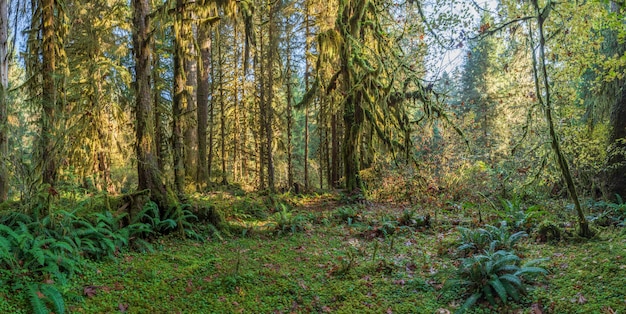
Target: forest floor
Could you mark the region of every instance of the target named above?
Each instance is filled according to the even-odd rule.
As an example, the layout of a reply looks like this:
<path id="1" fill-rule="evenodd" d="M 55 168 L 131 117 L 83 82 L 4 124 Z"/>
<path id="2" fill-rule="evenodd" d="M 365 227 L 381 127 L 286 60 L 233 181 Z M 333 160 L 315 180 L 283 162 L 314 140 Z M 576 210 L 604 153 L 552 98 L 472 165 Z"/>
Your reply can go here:
<path id="1" fill-rule="evenodd" d="M 336 196 L 328 195 L 314 198 L 291 198 L 291 209 L 282 208 L 262 219 L 253 216 L 264 216 L 251 206 L 237 207 L 242 198 L 227 199 L 220 195 L 221 206 L 228 204 L 234 208 L 247 208 L 248 213 L 230 219 L 230 223 L 241 226 L 228 235 L 207 236 L 206 241 L 184 240 L 172 235 L 157 239 L 154 244 L 155 251 L 122 253 L 115 259 L 91 264 L 86 271 L 72 279 L 65 292 L 68 311 L 74 313 L 416 313 L 453 313 L 464 301 L 458 288 L 446 284 L 454 275 L 460 259 L 456 249 L 459 244 L 458 226 L 474 227 L 477 223 L 477 211 L 448 209 L 430 213 L 417 211 L 421 215 L 430 215 L 428 225 L 406 228 L 389 222 L 402 217 L 405 208 L 399 205 L 375 203 L 353 206 L 344 205 Z M 478 313 L 623 313 L 626 309 L 626 233 L 622 227 L 599 228 L 597 237 L 588 241 L 569 236 L 549 243 L 540 243 L 532 233 L 518 244 L 517 250 L 524 259 L 549 258 L 541 264 L 550 273 L 533 285 L 533 289 L 518 303 L 510 302 L 494 307 L 482 300 L 469 312 Z M 482 213 L 494 226 L 501 217 L 495 212 L 490 215 Z"/>

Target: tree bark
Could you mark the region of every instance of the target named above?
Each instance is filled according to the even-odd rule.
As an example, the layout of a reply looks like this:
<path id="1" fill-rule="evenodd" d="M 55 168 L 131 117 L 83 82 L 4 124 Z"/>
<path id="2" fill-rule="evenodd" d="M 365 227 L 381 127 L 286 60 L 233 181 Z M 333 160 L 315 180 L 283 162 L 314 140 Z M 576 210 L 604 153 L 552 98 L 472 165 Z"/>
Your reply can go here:
<path id="1" fill-rule="evenodd" d="M 222 178 L 220 183 L 223 185 L 227 185 L 228 183 L 226 167 L 227 154 L 226 149 L 226 119 L 225 112 L 226 108 L 224 90 L 224 74 L 223 63 L 224 61 L 221 47 L 222 47 L 221 35 L 219 34 L 220 30 L 217 30 L 218 34 L 218 58 L 219 89 L 220 123 L 220 142 L 221 164 L 221 176 Z"/>
<path id="2" fill-rule="evenodd" d="M 57 176 L 57 166 L 54 142 L 56 125 L 56 99 L 57 94 L 55 81 L 56 61 L 55 36 L 54 0 L 42 0 L 42 40 L 43 44 L 42 53 L 42 81 L 43 87 L 42 91 L 43 113 L 41 120 L 41 158 L 43 174 L 43 183 L 48 184 L 52 187 L 55 185 Z"/>
<path id="3" fill-rule="evenodd" d="M 607 171 L 605 177 L 605 186 L 608 198 L 616 202 L 618 194 L 622 199 L 626 198 L 626 79 L 621 79 L 616 85 L 621 87 L 611 109 L 609 126 L 610 125 L 609 143 L 607 167 Z M 611 12 L 623 15 L 622 7 L 624 4 L 620 4 L 615 1 L 611 1 Z M 621 44 L 618 49 L 621 56 L 626 49 L 626 44 Z"/>
<path id="4" fill-rule="evenodd" d="M 0 0 L 0 202 L 6 201 L 8 196 L 9 187 L 9 183 L 7 166 L 8 162 L 7 158 L 9 153 L 8 146 L 8 99 L 7 95 L 8 87 L 8 0 Z"/>
<path id="5" fill-rule="evenodd" d="M 332 147 L 331 150 L 331 163 L 332 161 L 331 170 L 331 186 L 336 188 L 339 181 L 339 138 L 337 130 L 338 128 L 337 124 L 338 124 L 337 114 L 333 113 L 332 117 L 331 126 Z"/>
<path id="6" fill-rule="evenodd" d="M 287 42 L 287 52 L 285 81 L 286 83 L 286 98 L 287 102 L 286 106 L 287 128 L 287 170 L 288 188 L 292 188 L 294 183 L 293 176 L 293 142 L 292 138 L 293 120 L 293 111 L 292 107 L 293 99 L 292 82 L 291 55 L 292 51 L 291 44 L 291 36 L 289 35 Z"/>
<path id="7" fill-rule="evenodd" d="M 578 218 L 581 236 L 590 237 L 593 235 L 589 228 L 588 223 L 581 207 L 575 185 L 572 179 L 568 164 L 561 150 L 559 140 L 556 134 L 552 116 L 551 91 L 546 67 L 545 48 L 545 41 L 543 25 L 552 4 L 549 0 L 543 10 L 540 9 L 537 0 L 532 0 L 537 17 L 539 39 L 540 69 L 543 81 L 543 93 L 541 93 L 539 86 L 537 63 L 534 48 L 532 46 L 532 50 L 535 83 L 537 95 L 541 101 L 543 94 L 546 101 L 543 103 L 551 141 L 551 145 L 555 153 L 557 161 L 567 185 L 570 196 L 574 203 Z M 532 31 L 530 35 L 532 39 Z"/>
<path id="8" fill-rule="evenodd" d="M 185 91 L 186 81 L 184 69 L 185 59 L 184 44 L 185 46 L 185 26 L 183 25 L 184 5 L 184 0 L 176 0 L 176 16 L 174 24 L 174 93 L 172 107 L 172 142 L 174 169 L 174 181 L 176 190 L 179 196 L 184 195 L 184 180 L 185 176 L 183 132 L 182 128 L 183 118 L 183 110 L 186 101 L 185 96 Z"/>
<path id="9" fill-rule="evenodd" d="M 133 52 L 135 60 L 135 101 L 136 123 L 136 149 L 138 180 L 138 190 L 150 189 L 151 193 L 150 198 L 158 205 L 161 212 L 165 213 L 169 206 L 166 188 L 159 174 L 157 166 L 154 116 L 154 109 L 152 105 L 150 79 L 150 67 L 152 55 L 149 42 L 150 32 L 150 0 L 132 0 L 134 29 L 133 34 Z"/>
<path id="10" fill-rule="evenodd" d="M 362 182 L 359 174 L 360 168 L 360 140 L 362 132 L 362 127 L 364 119 L 364 114 L 361 103 L 364 96 L 359 92 L 351 91 L 354 80 L 352 70 L 349 66 L 353 57 L 351 40 L 361 38 L 361 22 L 365 12 L 366 0 L 341 0 L 339 12 L 342 14 L 337 19 L 337 28 L 344 39 L 340 47 L 341 71 L 343 80 L 342 89 L 347 98 L 344 107 L 343 114 L 345 134 L 343 151 L 345 186 L 347 191 L 362 190 Z"/>
<path id="11" fill-rule="evenodd" d="M 309 90 L 310 86 L 310 77 L 311 65 L 308 56 L 307 56 L 311 49 L 310 39 L 311 35 L 310 24 L 309 1 L 307 0 L 305 4 L 305 15 L 304 19 L 305 27 L 305 58 L 305 71 L 304 76 L 305 90 Z M 309 114 L 308 107 L 306 105 L 304 115 L 304 190 L 307 191 L 309 190 L 309 170 L 308 166 L 309 162 Z"/>
<path id="12" fill-rule="evenodd" d="M 609 198 L 615 201 L 618 194 L 622 199 L 626 198 L 626 83 L 622 83 L 622 88 L 620 92 L 620 97 L 615 102 L 611 110 L 610 123 L 610 132 L 609 141 L 610 141 L 607 172 L 606 179 L 606 186 Z"/>
<path id="13" fill-rule="evenodd" d="M 279 2 L 268 1 L 269 11 L 269 31 L 268 40 L 267 63 L 267 71 L 268 75 L 267 88 L 267 93 L 265 103 L 265 114 L 266 112 L 265 126 L 266 146 L 268 174 L 268 187 L 271 192 L 275 192 L 275 175 L 272 146 L 273 140 L 273 101 L 274 95 L 273 90 L 274 86 L 274 63 L 276 55 L 277 45 L 276 37 L 275 37 L 277 30 L 276 23 L 276 17 L 279 6 Z"/>
<path id="14" fill-rule="evenodd" d="M 191 181 L 195 181 L 195 175 L 197 172 L 197 156 L 198 152 L 197 129 L 197 122 L 195 113 L 197 109 L 196 105 L 197 103 L 197 84 L 198 68 L 196 47 L 193 40 L 196 36 L 197 32 L 196 28 L 189 25 L 187 33 L 188 34 L 186 60 L 185 64 L 186 84 L 186 107 L 183 108 L 183 124 L 184 158 L 185 174 Z M 193 13 L 188 13 L 187 18 L 194 20 Z"/>
<path id="15" fill-rule="evenodd" d="M 204 23 L 199 26 L 198 32 L 200 51 L 200 64 L 197 87 L 197 119 L 198 123 L 197 130 L 198 141 L 197 168 L 197 181 L 200 187 L 208 183 L 207 148 L 208 107 L 210 90 L 209 81 L 209 77 L 211 62 L 211 47 L 210 26 L 208 23 Z"/>

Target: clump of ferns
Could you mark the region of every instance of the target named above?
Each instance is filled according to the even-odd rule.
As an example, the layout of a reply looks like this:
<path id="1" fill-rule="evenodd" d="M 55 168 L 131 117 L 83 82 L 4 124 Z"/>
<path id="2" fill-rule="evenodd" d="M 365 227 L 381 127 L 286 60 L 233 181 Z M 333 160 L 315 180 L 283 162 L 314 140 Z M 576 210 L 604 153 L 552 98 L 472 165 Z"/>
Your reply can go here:
<path id="1" fill-rule="evenodd" d="M 545 269 L 536 265 L 546 260 L 542 259 L 533 260 L 521 265 L 521 258 L 512 252 L 505 250 L 496 250 L 493 242 L 489 249 L 480 254 L 475 254 L 469 257 L 461 259 L 455 278 L 446 283 L 448 288 L 454 287 L 462 289 L 465 301 L 458 312 L 462 313 L 472 307 L 480 300 L 487 300 L 491 305 L 496 306 L 498 301 L 505 305 L 510 299 L 518 303 L 526 293 L 529 287 L 538 277 L 549 273 Z"/>
<path id="2" fill-rule="evenodd" d="M 499 227 L 487 225 L 483 228 L 473 229 L 462 227 L 456 227 L 460 234 L 460 243 L 457 249 L 461 254 L 462 256 L 466 256 L 478 253 L 486 250 L 492 246 L 496 249 L 512 250 L 520 240 L 529 236 L 525 231 L 521 231 L 511 234 L 509 231 L 506 221 L 502 221 Z"/>

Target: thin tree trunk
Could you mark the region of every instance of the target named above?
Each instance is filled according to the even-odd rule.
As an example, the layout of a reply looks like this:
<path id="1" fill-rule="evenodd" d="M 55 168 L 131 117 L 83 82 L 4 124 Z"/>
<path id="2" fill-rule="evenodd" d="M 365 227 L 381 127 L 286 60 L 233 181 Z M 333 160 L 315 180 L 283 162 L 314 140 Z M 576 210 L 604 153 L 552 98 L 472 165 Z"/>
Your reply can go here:
<path id="1" fill-rule="evenodd" d="M 159 72 L 160 66 L 160 58 L 152 58 L 153 75 L 152 79 L 153 85 L 153 106 L 155 129 L 155 139 L 156 145 L 155 149 L 157 158 L 157 166 L 160 173 L 165 173 L 165 167 L 166 149 L 164 141 L 164 124 L 161 109 L 161 93 Z M 156 50 L 155 40 L 152 41 L 152 49 Z"/>
<path id="2" fill-rule="evenodd" d="M 304 76 L 305 90 L 309 90 L 310 86 L 310 77 L 311 65 L 309 60 L 308 55 L 311 49 L 310 40 L 311 34 L 310 25 L 309 4 L 308 0 L 305 3 L 305 15 L 304 19 L 305 27 L 305 52 L 304 50 L 305 58 L 305 71 Z M 304 115 L 304 190 L 307 191 L 309 190 L 309 170 L 308 166 L 309 162 L 309 122 L 308 120 L 309 116 L 309 112 L 308 107 L 306 105 Z"/>
<path id="3" fill-rule="evenodd" d="M 0 202 L 6 201 L 8 196 L 9 186 L 8 171 L 6 166 L 8 163 L 7 159 L 9 150 L 8 149 L 8 109 L 8 99 L 7 95 L 8 87 L 8 0 L 0 0 Z"/>
<path id="4" fill-rule="evenodd" d="M 184 183 L 185 171 L 183 151 L 184 147 L 183 139 L 182 112 L 186 102 L 185 95 L 185 90 L 186 82 L 184 69 L 185 65 L 184 40 L 185 38 L 183 20 L 184 10 L 184 0 L 177 0 L 176 5 L 176 16 L 174 24 L 174 93 L 172 107 L 172 145 L 174 168 L 174 184 L 179 197 L 184 195 Z"/>
<path id="5" fill-rule="evenodd" d="M 337 123 L 338 124 L 337 114 L 333 112 L 332 116 L 331 127 L 332 147 L 331 158 L 332 162 L 331 169 L 331 186 L 336 188 L 339 181 L 339 141 L 337 129 L 338 129 Z"/>
<path id="6" fill-rule="evenodd" d="M 234 60 L 236 60 L 234 63 L 234 85 L 233 90 L 234 92 L 233 97 L 234 101 L 233 106 L 234 104 L 233 137 L 232 154 L 233 182 L 237 182 L 239 179 L 239 165 L 238 161 L 240 148 L 240 132 L 239 109 L 240 105 L 239 100 L 239 69 L 237 61 L 239 57 L 238 56 L 239 47 L 238 44 L 238 37 L 237 24 L 234 27 L 233 43 L 234 51 Z"/>
<path id="7" fill-rule="evenodd" d="M 200 49 L 200 66 L 197 87 L 197 119 L 198 123 L 197 128 L 198 143 L 197 166 L 197 182 L 200 187 L 208 183 L 207 150 L 208 104 L 210 91 L 209 80 L 209 69 L 211 65 L 211 49 L 210 26 L 208 23 L 204 23 L 199 26 L 198 33 Z"/>
<path id="8" fill-rule="evenodd" d="M 195 113 L 196 109 L 197 98 L 198 66 L 196 54 L 196 46 L 193 39 L 196 38 L 197 29 L 190 26 L 187 32 L 188 36 L 191 40 L 187 44 L 187 57 L 185 61 L 186 89 L 186 106 L 183 110 L 183 119 L 184 127 L 183 131 L 184 151 L 184 158 L 185 174 L 189 179 L 194 180 L 197 172 L 197 156 L 198 152 L 197 139 L 197 122 Z M 193 12 L 186 15 L 189 19 L 194 20 Z"/>
<path id="9" fill-rule="evenodd" d="M 212 49 L 210 53 L 211 53 L 210 64 L 210 78 L 211 76 L 210 92 L 212 96 L 209 105 L 209 140 L 208 145 L 209 153 L 208 151 L 207 172 L 207 184 L 211 185 L 212 170 L 214 155 L 214 127 L 215 123 L 214 118 L 214 111 L 216 99 L 216 67 L 214 58 L 215 49 Z M 220 42 L 214 39 L 219 38 L 213 33 L 214 40 L 219 47 Z"/>
<path id="10" fill-rule="evenodd" d="M 557 134 L 554 125 L 552 114 L 551 94 L 546 67 L 545 50 L 545 40 L 543 26 L 545 20 L 549 11 L 552 4 L 550 0 L 547 2 L 546 6 L 542 11 L 539 7 L 537 0 L 533 0 L 533 4 L 537 15 L 538 30 L 539 38 L 539 53 L 542 79 L 543 81 L 543 93 L 540 92 L 538 75 L 537 62 L 534 46 L 531 47 L 532 51 L 534 72 L 535 83 L 537 95 L 541 102 L 543 94 L 545 99 L 543 103 L 551 140 L 551 144 L 556 156 L 557 162 L 561 170 L 563 176 L 566 182 L 569 193 L 574 203 L 578 218 L 581 236 L 588 237 L 593 236 L 579 201 L 577 192 L 573 181 L 571 175 L 567 161 L 562 152 Z M 530 34 L 532 40 L 532 31 Z"/>
<path id="11" fill-rule="evenodd" d="M 43 115 L 41 119 L 41 160 L 43 163 L 43 183 L 54 186 L 56 182 L 57 172 L 57 158 L 54 147 L 54 140 L 56 125 L 56 102 L 57 94 L 55 81 L 56 61 L 54 14 L 55 9 L 54 4 L 54 0 L 42 0 L 42 40 L 43 44 L 42 53 L 42 80 L 43 88 L 42 93 L 43 111 Z"/>
<path id="12" fill-rule="evenodd" d="M 267 94 L 265 104 L 266 109 L 265 130 L 267 149 L 266 147 L 268 174 L 268 186 L 271 192 L 275 192 L 275 172 L 274 167 L 272 146 L 273 140 L 273 130 L 272 126 L 273 122 L 273 99 L 274 95 L 273 91 L 274 77 L 274 73 L 273 68 L 276 55 L 277 45 L 275 35 L 277 31 L 275 14 L 276 15 L 279 7 L 277 2 L 268 1 L 269 11 L 269 24 L 267 68 L 268 75 L 267 88 Z"/>
<path id="13" fill-rule="evenodd" d="M 262 58 L 255 58 L 258 63 L 257 67 L 258 81 L 256 84 L 258 91 L 259 99 L 258 97 L 259 121 L 259 127 L 257 140 L 259 149 L 258 150 L 259 154 L 258 156 L 259 164 L 258 162 L 259 184 L 259 190 L 264 190 L 266 187 L 265 175 L 266 157 L 266 146 L 263 140 L 265 137 L 265 125 L 267 116 L 265 112 L 265 97 L 266 99 L 265 90 L 265 62 L 262 60 L 264 55 L 264 33 L 261 27 L 260 34 L 260 43 L 258 53 Z"/>
<path id="14" fill-rule="evenodd" d="M 219 93 L 220 115 L 220 143 L 221 147 L 220 151 L 221 155 L 221 184 L 226 185 L 228 184 L 226 168 L 226 133 L 225 126 L 226 120 L 225 113 L 225 109 L 224 82 L 223 57 L 221 47 L 221 37 L 220 30 L 217 30 L 218 38 L 217 40 L 218 44 L 219 86 Z"/>
<path id="15" fill-rule="evenodd" d="M 293 115 L 292 103 L 293 101 L 292 81 L 291 56 L 292 51 L 291 44 L 291 37 L 289 36 L 287 40 L 287 45 L 286 76 L 285 80 L 286 82 L 286 91 L 287 103 L 286 107 L 287 125 L 287 168 L 288 188 L 292 188 L 294 183 L 293 176 L 293 145 L 292 141 Z"/>

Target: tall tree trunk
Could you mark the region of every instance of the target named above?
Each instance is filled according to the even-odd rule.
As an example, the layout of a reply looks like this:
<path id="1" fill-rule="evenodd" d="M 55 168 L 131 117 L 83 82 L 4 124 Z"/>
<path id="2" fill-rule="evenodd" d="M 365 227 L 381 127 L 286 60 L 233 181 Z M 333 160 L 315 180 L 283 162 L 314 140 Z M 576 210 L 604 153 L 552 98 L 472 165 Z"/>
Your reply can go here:
<path id="1" fill-rule="evenodd" d="M 268 40 L 267 63 L 267 71 L 268 75 L 267 88 L 267 92 L 265 104 L 265 114 L 266 112 L 265 126 L 266 146 L 268 174 L 268 186 L 271 192 L 275 192 L 275 172 L 274 168 L 272 144 L 273 142 L 273 99 L 274 95 L 273 91 L 274 77 L 274 62 L 276 57 L 277 45 L 276 37 L 275 36 L 277 32 L 276 17 L 280 2 L 268 1 L 269 11 L 269 29 Z"/>
<path id="2" fill-rule="evenodd" d="M 207 166 L 208 174 L 207 181 L 210 186 L 211 181 L 213 166 L 214 152 L 214 128 L 215 124 L 214 113 L 216 98 L 217 98 L 216 93 L 216 69 L 215 58 L 214 54 L 216 49 L 212 49 L 210 53 L 211 55 L 210 62 L 210 72 L 211 82 L 210 86 L 211 100 L 209 104 L 209 135 L 208 150 L 209 148 Z M 216 33 L 213 33 L 213 41 L 219 46 L 220 44 L 217 37 Z"/>
<path id="3" fill-rule="evenodd" d="M 198 123 L 197 130 L 198 142 L 197 181 L 200 187 L 208 183 L 207 148 L 208 107 L 209 96 L 210 92 L 209 79 L 211 56 L 211 48 L 210 25 L 207 23 L 203 23 L 199 26 L 198 33 L 198 38 L 200 49 L 200 64 L 197 87 L 197 119 Z"/>
<path id="4" fill-rule="evenodd" d="M 151 198 L 159 207 L 163 214 L 168 208 L 167 189 L 163 183 L 157 168 L 154 116 L 154 109 L 152 105 L 150 79 L 150 67 L 152 55 L 149 42 L 150 30 L 150 0 L 132 0 L 134 29 L 133 34 L 133 52 L 135 60 L 135 85 L 136 139 L 136 146 L 138 181 L 139 190 L 149 189 L 151 193 Z"/>
<path id="5" fill-rule="evenodd" d="M 611 199 L 615 200 L 617 194 L 626 199 L 626 110 L 626 81 L 624 81 L 619 96 L 612 107 L 610 119 L 610 133 L 609 140 L 611 144 L 609 148 L 608 169 L 606 177 L 607 189 L 608 195 Z"/>
<path id="6" fill-rule="evenodd" d="M 338 122 L 337 113 L 332 113 L 331 130 L 332 143 L 331 154 L 331 158 L 332 162 L 331 169 L 331 186 L 336 188 L 339 181 L 339 139 L 337 130 L 338 128 Z"/>
<path id="7" fill-rule="evenodd" d="M 184 7 L 184 0 L 176 0 L 176 17 L 174 23 L 174 93 L 172 107 L 172 145 L 174 168 L 174 181 L 176 190 L 179 196 L 184 195 L 184 182 L 185 172 L 183 151 L 184 147 L 182 130 L 183 110 L 186 101 L 185 94 L 186 79 L 184 70 L 185 58 L 184 45 L 185 47 L 185 26 L 183 25 Z"/>
<path id="8" fill-rule="evenodd" d="M 293 176 L 293 141 L 292 137 L 293 121 L 293 105 L 292 76 L 291 53 L 292 55 L 291 40 L 291 36 L 289 36 L 287 40 L 287 48 L 286 55 L 287 53 L 286 65 L 286 79 L 285 77 L 286 84 L 286 94 L 287 102 L 286 106 L 287 128 L 287 171 L 288 187 L 292 188 L 294 183 Z"/>
<path id="9" fill-rule="evenodd" d="M 237 61 L 239 59 L 238 54 L 239 50 L 237 24 L 234 27 L 233 43 L 234 51 L 234 75 L 233 79 L 234 83 L 233 90 L 233 98 L 234 112 L 233 127 L 232 164 L 233 182 L 237 182 L 240 173 L 238 160 L 240 148 L 240 130 L 239 111 L 240 107 L 239 94 L 239 67 Z"/>
<path id="10" fill-rule="evenodd" d="M 153 85 L 153 108 L 155 128 L 155 147 L 157 162 L 157 168 L 160 173 L 165 173 L 165 161 L 167 152 L 166 149 L 164 130 L 165 130 L 161 107 L 161 90 L 160 85 L 161 79 L 159 76 L 160 62 L 160 58 L 152 58 L 153 75 L 152 79 Z M 152 49 L 156 50 L 155 40 L 152 40 Z"/>
<path id="11" fill-rule="evenodd" d="M 248 117 L 246 107 L 246 75 L 245 71 L 246 67 L 244 67 L 244 72 L 241 78 L 242 82 L 241 95 L 241 102 L 242 108 L 240 124 L 241 125 L 240 129 L 241 135 L 240 134 L 241 148 L 239 151 L 239 160 L 241 164 L 241 174 L 243 179 L 248 179 L 248 165 L 247 158 L 243 157 L 246 152 L 248 126 Z M 246 57 L 244 52 L 240 55 L 242 64 L 246 64 Z"/>
<path id="12" fill-rule="evenodd" d="M 226 166 L 227 155 L 226 148 L 226 118 L 225 114 L 226 108 L 225 109 L 226 103 L 224 92 L 224 72 L 223 65 L 224 61 L 221 47 L 222 47 L 221 37 L 220 30 L 217 30 L 218 38 L 217 40 L 218 44 L 218 60 L 219 90 L 220 119 L 220 137 L 221 169 L 221 185 L 228 185 Z"/>
<path id="13" fill-rule="evenodd" d="M 345 185 L 346 191 L 362 190 L 362 184 L 359 173 L 360 169 L 360 147 L 364 114 L 361 104 L 362 100 L 365 96 L 358 92 L 351 91 L 354 79 L 352 74 L 352 70 L 349 66 L 353 57 L 351 40 L 357 39 L 361 38 L 361 24 L 366 8 L 366 0 L 344 0 L 340 2 L 339 12 L 342 14 L 337 19 L 337 28 L 344 40 L 340 48 L 340 54 L 341 64 L 340 69 L 343 80 L 342 89 L 347 98 L 345 102 L 343 113 L 345 134 L 343 152 Z"/>
<path id="14" fill-rule="evenodd" d="M 195 113 L 196 109 L 197 97 L 196 91 L 197 87 L 198 66 L 196 54 L 196 46 L 193 39 L 196 38 L 197 29 L 189 25 L 187 33 L 190 39 L 187 43 L 187 56 L 185 64 L 186 84 L 186 106 L 183 110 L 183 118 L 184 128 L 183 132 L 184 150 L 184 157 L 185 175 L 194 182 L 197 171 L 197 156 L 198 152 L 197 139 L 197 122 Z M 188 13 L 187 18 L 194 20 L 193 13 Z"/>
<path id="15" fill-rule="evenodd" d="M 567 161 L 561 149 L 559 141 L 554 125 L 552 114 L 551 91 L 546 67 L 545 48 L 545 41 L 543 25 L 552 4 L 551 0 L 548 0 L 546 7 L 542 10 L 539 6 L 537 0 L 532 1 L 537 17 L 539 40 L 539 49 L 540 65 L 541 69 L 538 69 L 538 64 L 533 44 L 531 47 L 533 59 L 534 75 L 537 96 L 540 100 L 544 98 L 543 102 L 552 147 L 556 156 L 557 161 L 567 185 L 570 196 L 574 203 L 578 218 L 581 236 L 590 237 L 593 235 L 588 225 L 588 222 L 581 207 L 575 185 L 572 179 Z M 540 91 L 538 75 L 539 70 L 541 72 L 543 83 L 543 91 Z M 530 34 L 532 40 L 532 31 Z"/>
<path id="16" fill-rule="evenodd" d="M 9 150 L 8 149 L 8 99 L 7 95 L 8 87 L 8 0 L 0 0 L 0 202 L 6 201 L 8 196 L 9 186 L 8 171 L 6 167 L 8 163 L 7 159 Z"/>
<path id="17" fill-rule="evenodd" d="M 311 36 L 310 23 L 309 4 L 309 0 L 305 0 L 305 12 L 304 16 L 305 30 L 305 48 L 304 55 L 305 63 L 305 69 L 304 78 L 305 90 L 309 90 L 310 86 L 310 77 L 311 65 L 309 60 L 308 55 L 311 49 L 311 43 L 310 45 Z M 309 154 L 309 111 L 306 105 L 304 115 L 304 190 L 307 191 L 309 190 Z"/>
<path id="18" fill-rule="evenodd" d="M 256 84 L 258 91 L 258 104 L 259 116 L 258 135 L 257 139 L 258 143 L 258 159 L 259 161 L 258 166 L 259 190 L 264 190 L 266 187 L 265 171 L 266 167 L 266 146 L 264 141 L 265 137 L 265 126 L 267 115 L 265 111 L 266 109 L 265 103 L 266 95 L 265 65 L 264 58 L 264 32 L 262 27 L 259 33 L 260 33 L 260 40 L 259 49 L 255 50 L 255 54 L 261 55 L 254 58 L 258 64 L 256 68 L 257 70 L 258 80 Z"/>
<path id="19" fill-rule="evenodd" d="M 42 152 L 41 156 L 43 165 L 43 182 L 51 186 L 55 186 L 57 175 L 57 157 L 55 151 L 54 141 L 56 134 L 56 102 L 57 94 L 55 81 L 56 61 L 55 36 L 54 0 L 42 0 L 42 40 L 43 44 L 42 53 L 42 80 L 43 88 L 42 93 L 43 111 L 43 115 L 41 119 L 41 148 Z"/>
<path id="20" fill-rule="evenodd" d="M 614 85 L 621 87 L 617 93 L 618 97 L 615 99 L 611 109 L 610 120 L 610 127 L 607 172 L 605 177 L 607 197 L 617 202 L 616 195 L 618 195 L 624 199 L 626 198 L 626 79 L 622 79 Z M 624 13 L 622 9 L 624 4 L 620 4 L 615 1 L 611 1 L 611 12 L 618 14 L 622 17 Z M 617 49 L 621 56 L 626 50 L 626 44 L 622 43 Z M 614 34 L 613 38 L 617 37 Z"/>

